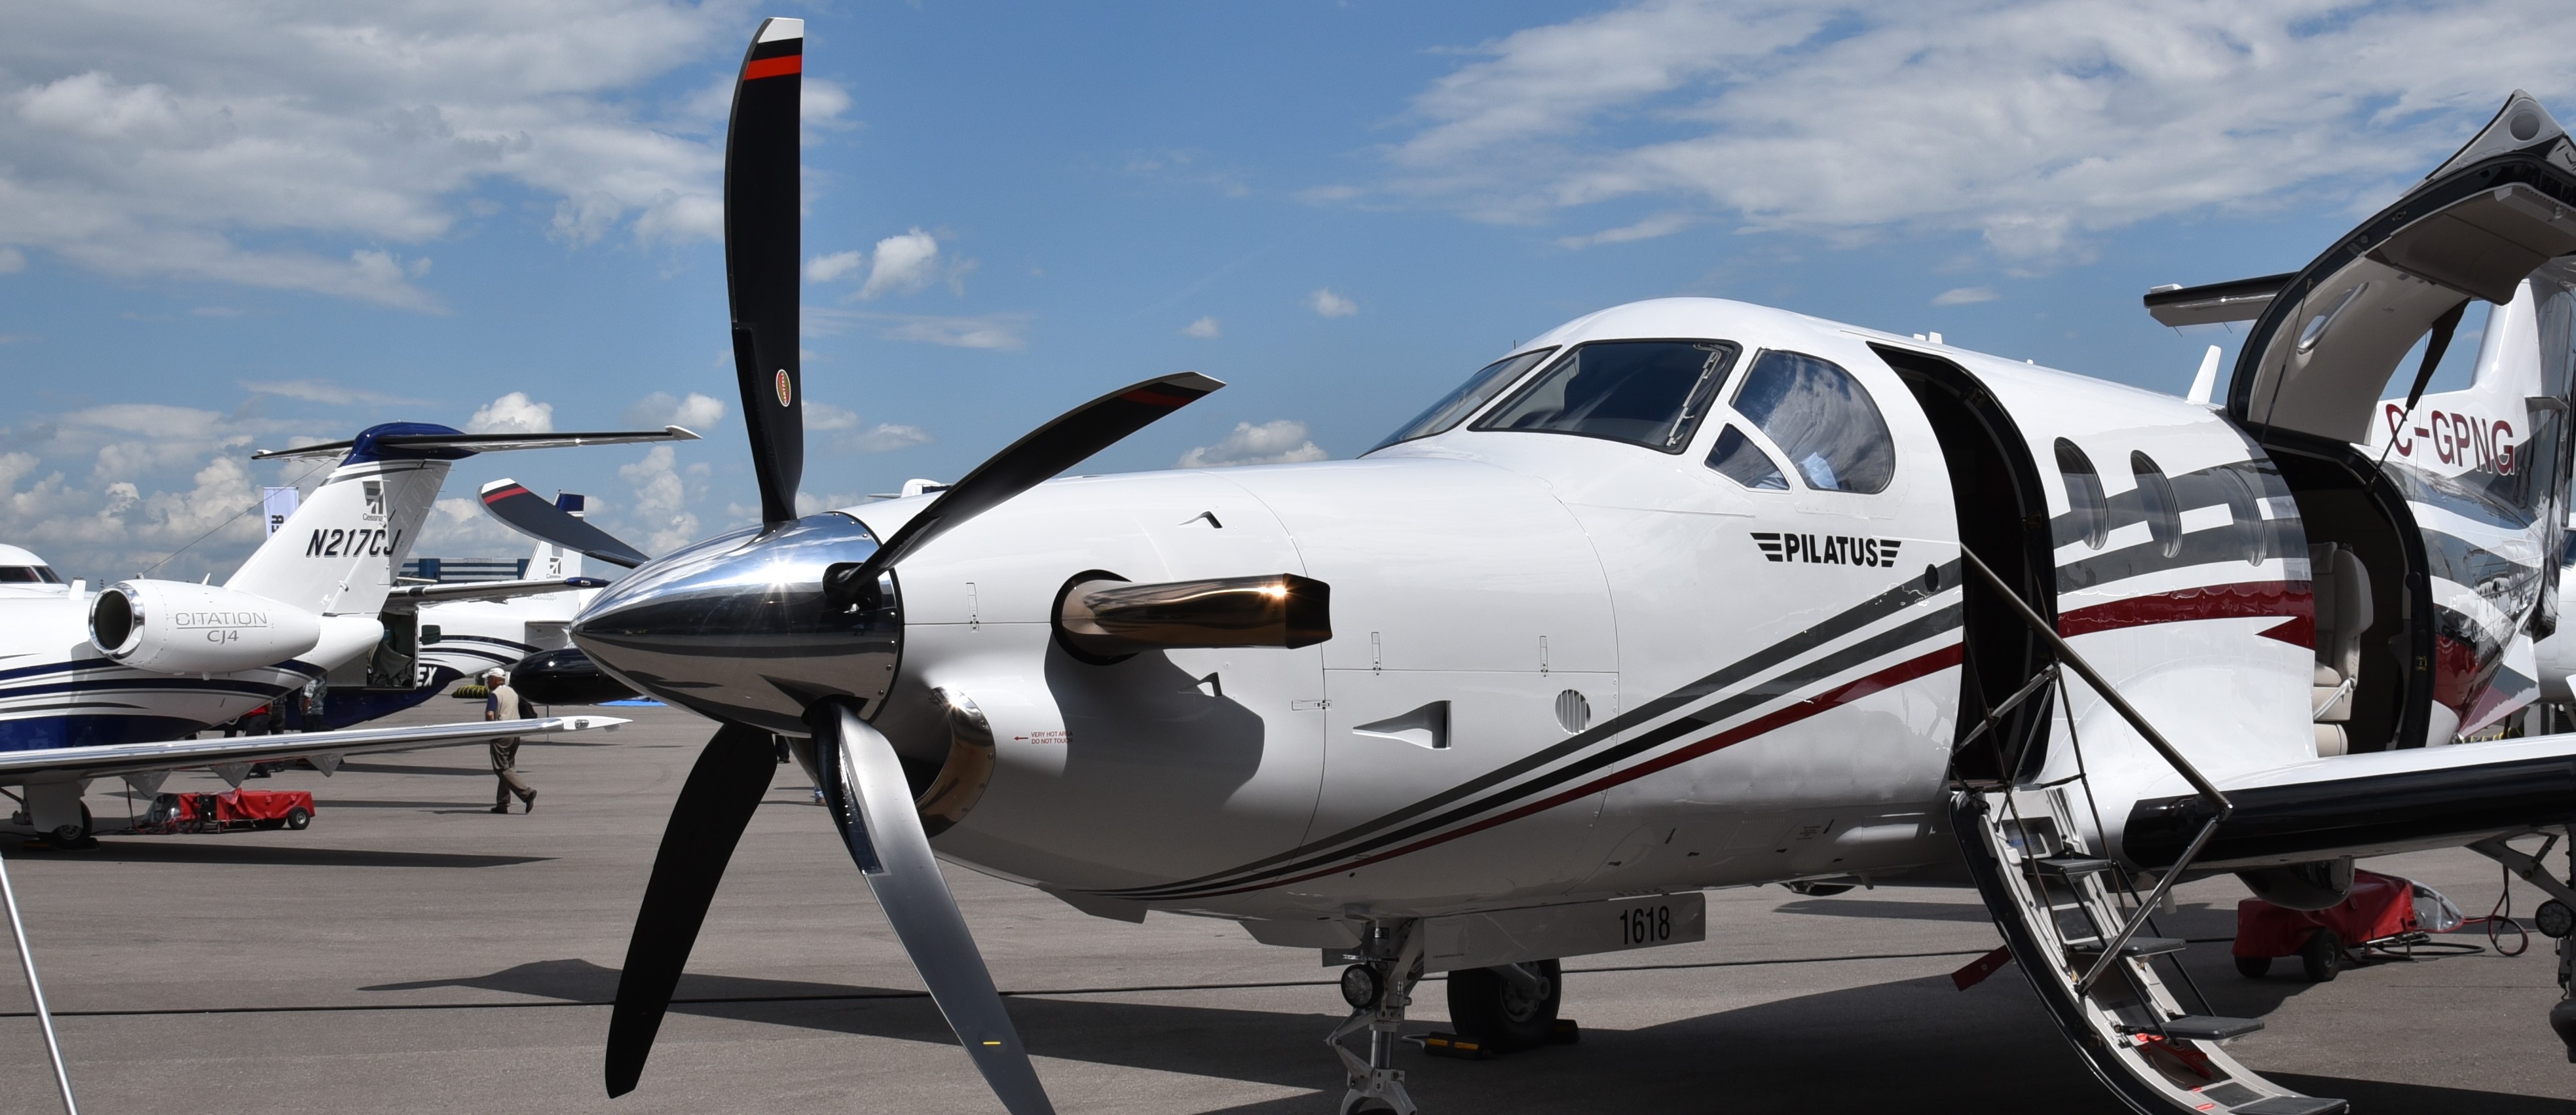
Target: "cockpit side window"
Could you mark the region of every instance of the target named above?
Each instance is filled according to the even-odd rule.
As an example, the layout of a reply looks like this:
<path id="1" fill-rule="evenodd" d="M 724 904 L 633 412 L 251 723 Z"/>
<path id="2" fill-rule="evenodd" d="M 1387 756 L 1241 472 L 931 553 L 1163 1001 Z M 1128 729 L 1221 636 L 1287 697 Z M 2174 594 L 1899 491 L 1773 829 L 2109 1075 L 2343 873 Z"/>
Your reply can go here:
<path id="1" fill-rule="evenodd" d="M 1616 440 L 1676 454 L 1685 450 L 1740 349 L 1724 341 L 1642 340 L 1596 342 L 1576 347 L 1472 428 L 1484 431 L 1550 432 Z"/>
<path id="2" fill-rule="evenodd" d="M 1893 441 L 1881 413 L 1862 385 L 1844 369 L 1819 357 L 1773 349 L 1758 356 L 1735 395 L 1734 408 L 1782 449 L 1811 489 L 1869 494 L 1884 491 L 1894 477 Z"/>
<path id="3" fill-rule="evenodd" d="M 0 566 L 0 583 L 46 583 L 48 579 L 39 576 L 38 567 L 28 566 Z"/>
<path id="4" fill-rule="evenodd" d="M 1790 486 L 1776 463 L 1737 426 L 1730 422 L 1721 432 L 1705 462 L 1708 467 L 1749 489 L 1787 490 Z"/>
<path id="5" fill-rule="evenodd" d="M 1486 366 L 1449 394 L 1372 448 L 1371 452 L 1401 442 L 1439 434 L 1452 428 L 1516 381 L 1525 372 L 1556 350 L 1549 348 L 1515 355 Z"/>

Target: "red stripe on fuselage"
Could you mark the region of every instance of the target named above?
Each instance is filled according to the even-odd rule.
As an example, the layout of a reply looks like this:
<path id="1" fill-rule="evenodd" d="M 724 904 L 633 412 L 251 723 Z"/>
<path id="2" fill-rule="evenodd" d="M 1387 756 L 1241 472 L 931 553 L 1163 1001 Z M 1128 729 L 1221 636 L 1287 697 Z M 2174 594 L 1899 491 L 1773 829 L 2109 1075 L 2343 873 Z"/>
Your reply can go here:
<path id="1" fill-rule="evenodd" d="M 1690 744 L 1506 812 L 1375 855 L 1283 879 L 1188 895 L 1195 899 L 1275 888 L 1384 862 L 1531 815 L 1646 776 L 1785 727 L 1881 691 L 1960 664 L 1963 647 L 1955 643 L 1896 664 Z M 2303 647 L 2313 646 L 2313 591 L 2302 582 L 2265 581 L 2191 588 L 2106 602 L 2062 614 L 2058 626 L 2065 637 L 2166 623 L 2216 619 L 2286 616 L 2291 620 L 2259 634 Z"/>
<path id="2" fill-rule="evenodd" d="M 2062 613 L 2058 625 L 2061 636 L 2067 637 L 2155 624 L 2213 619 L 2283 617 L 2290 620 L 2258 634 L 2312 650 L 2314 642 L 2313 592 L 2305 582 L 2262 581 L 2190 588 L 2121 599 Z"/>
<path id="3" fill-rule="evenodd" d="M 1887 668 L 1659 756 L 1501 814 L 1370 857 L 1278 881 L 1196 895 L 1207 897 L 1273 888 L 1375 864 L 1516 820 L 1660 771 L 1787 726 L 1889 688 L 1961 663 L 1961 645 L 1953 644 Z"/>
<path id="4" fill-rule="evenodd" d="M 781 76 L 801 74 L 801 53 L 782 56 L 752 60 L 745 65 L 742 76 L 744 81 Z"/>

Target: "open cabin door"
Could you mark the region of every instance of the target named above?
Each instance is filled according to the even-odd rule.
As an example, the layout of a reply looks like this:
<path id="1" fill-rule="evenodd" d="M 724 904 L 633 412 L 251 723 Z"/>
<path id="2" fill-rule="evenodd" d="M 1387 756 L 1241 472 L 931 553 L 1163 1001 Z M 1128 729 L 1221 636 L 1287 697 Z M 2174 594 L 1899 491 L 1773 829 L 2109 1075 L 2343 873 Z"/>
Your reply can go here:
<path id="1" fill-rule="evenodd" d="M 2535 100 L 2518 91 L 2479 136 L 2410 191 L 2295 274 L 2150 293 L 2148 310 L 2168 325 L 2253 320 L 2229 386 L 2226 411 L 2271 456 L 2300 505 L 2317 599 L 2319 701 L 2335 718 L 2337 750 L 2356 753 L 2447 743 L 2487 697 L 2510 647 L 2547 634 L 2556 617 L 2556 560 L 2566 528 L 2572 323 L 2576 323 L 2576 144 Z M 2537 352 L 2535 391 L 2501 423 L 2504 444 L 2465 471 L 2431 469 L 2371 447 L 2375 436 L 2401 436 L 2425 419 L 2414 412 L 2428 379 L 2471 300 L 2517 308 L 2492 318 Z M 2406 360 L 2420 341 L 2426 355 Z"/>
<path id="2" fill-rule="evenodd" d="M 2048 537 L 2050 516 L 2027 443 L 2000 402 L 1964 368 L 1937 356 L 1883 344 L 1871 345 L 1912 391 L 1937 435 L 1954 496 L 1961 547 L 1995 571 L 2030 607 L 2053 620 L 2056 615 L 2056 571 Z M 2001 782 L 2035 775 L 2045 760 L 2050 702 L 2048 692 L 2029 693 L 1986 728 L 1988 717 L 2036 679 L 2048 662 L 2048 649 L 2003 602 L 1963 567 L 1962 676 L 1953 776 L 1974 782 Z"/>

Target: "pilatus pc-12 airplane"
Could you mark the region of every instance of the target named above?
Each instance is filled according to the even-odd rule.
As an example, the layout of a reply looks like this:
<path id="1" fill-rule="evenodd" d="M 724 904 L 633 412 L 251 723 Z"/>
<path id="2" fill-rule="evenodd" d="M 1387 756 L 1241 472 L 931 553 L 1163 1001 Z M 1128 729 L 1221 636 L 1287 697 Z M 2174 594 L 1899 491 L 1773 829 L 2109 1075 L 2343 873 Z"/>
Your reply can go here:
<path id="1" fill-rule="evenodd" d="M 1219 384 L 1186 372 L 1115 390 L 1032 432 L 938 494 L 799 517 L 797 20 L 764 22 L 738 78 L 729 141 L 725 225 L 735 352 L 766 522 L 650 560 L 583 610 L 572 639 L 617 680 L 721 721 L 683 788 L 639 910 L 607 1043 L 608 1091 L 632 1090 L 728 856 L 774 773 L 773 735 L 811 765 L 855 861 L 965 1049 L 1010 1112 L 1051 1110 L 935 860 L 1039 886 L 1090 914 L 1136 920 L 1148 910 L 1238 920 L 1255 938 L 1343 964 L 1345 1112 L 1412 1111 L 1394 1041 L 1419 977 L 1442 971 L 1461 1035 L 1505 1046 L 1545 1035 L 1559 1000 L 1558 958 L 1700 938 L 1703 888 L 1925 877 L 1976 887 L 2046 1009 L 2102 1083 L 2140 1112 L 2333 1113 L 2343 1101 L 2297 1095 L 2232 1058 L 2223 1043 L 2260 1023 L 2213 1015 L 2166 982 L 2177 949 L 2147 918 L 2176 880 L 2231 871 L 2269 900 L 2312 910 L 2339 900 L 2354 857 L 2466 844 L 2572 902 L 2559 876 L 2507 841 L 2560 834 L 2576 804 L 2576 736 L 2453 744 L 2508 644 L 2552 632 L 2576 305 L 2576 148 L 2540 106 L 2520 94 L 2454 158 L 2264 296 L 2220 406 L 1782 311 L 1711 299 L 1652 300 L 1585 315 L 1517 348 L 1355 461 L 1050 479 Z M 2521 308 L 2537 385 L 2466 471 L 2381 460 L 2382 392 L 2407 384 L 2396 423 L 2411 440 L 2424 377 L 2469 301 Z"/>
<path id="2" fill-rule="evenodd" d="M 470 434 L 430 424 L 392 423 L 370 428 L 349 441 L 260 453 L 258 457 L 340 459 L 323 481 L 221 587 L 136 577 L 91 593 L 84 584 L 65 584 L 27 551 L 0 546 L 0 786 L 20 786 L 18 824 L 72 845 L 87 841 L 92 821 L 81 799 L 92 779 L 122 775 L 138 793 L 151 794 L 172 769 L 212 768 L 237 785 L 254 761 L 312 757 L 327 774 L 344 755 L 476 742 L 496 736 L 613 726 L 623 721 L 596 716 L 326 731 L 202 740 L 190 736 L 324 680 L 337 688 L 340 725 L 415 704 L 429 695 L 415 666 L 417 612 L 423 602 L 504 598 L 598 587 L 604 581 L 561 575 L 504 582 L 397 586 L 399 570 L 453 462 L 479 452 L 696 438 L 682 428 L 630 433 Z"/>

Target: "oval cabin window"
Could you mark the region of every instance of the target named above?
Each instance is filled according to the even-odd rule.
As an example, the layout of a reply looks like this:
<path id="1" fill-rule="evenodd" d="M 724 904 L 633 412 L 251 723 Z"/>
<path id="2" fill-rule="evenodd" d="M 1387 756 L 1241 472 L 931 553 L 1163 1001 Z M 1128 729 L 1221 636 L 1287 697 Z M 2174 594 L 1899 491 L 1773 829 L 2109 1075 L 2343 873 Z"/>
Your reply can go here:
<path id="1" fill-rule="evenodd" d="M 2061 438 L 2055 441 L 2055 457 L 2064 482 L 2073 537 L 2057 540 L 2060 545 L 2068 541 L 2081 540 L 2091 549 L 2100 549 L 2106 542 L 2109 529 L 2108 505 L 2103 485 L 2095 466 L 2083 452 L 2069 440 Z"/>
<path id="2" fill-rule="evenodd" d="M 2154 460 L 2143 452 L 2133 452 L 2131 462 L 2136 481 L 2140 511 L 2149 528 L 2151 539 L 2161 555 L 2170 558 L 2178 555 L 2182 545 L 2182 530 L 2179 505 L 2171 483 Z"/>

